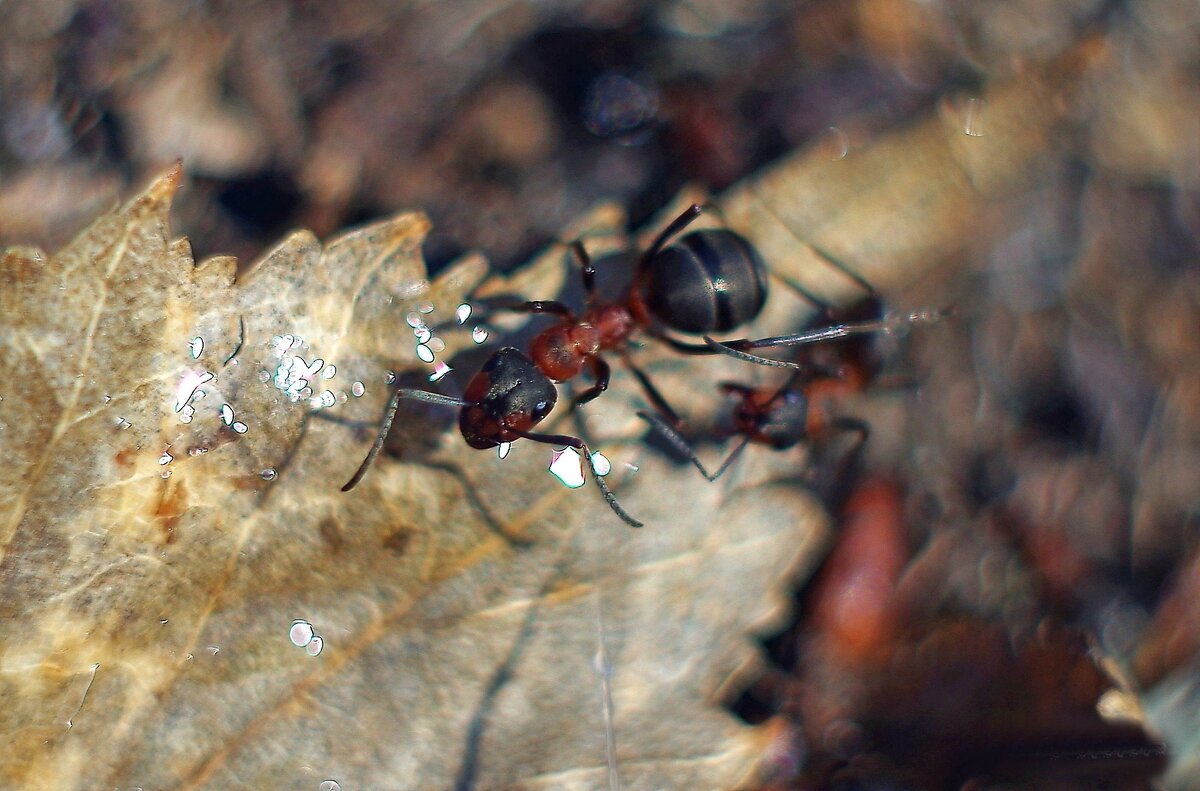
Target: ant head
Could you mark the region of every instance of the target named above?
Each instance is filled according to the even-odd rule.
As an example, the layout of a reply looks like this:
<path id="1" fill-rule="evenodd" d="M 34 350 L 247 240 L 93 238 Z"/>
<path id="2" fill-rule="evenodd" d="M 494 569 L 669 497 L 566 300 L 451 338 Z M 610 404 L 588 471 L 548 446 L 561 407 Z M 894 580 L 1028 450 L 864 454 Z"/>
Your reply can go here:
<path id="1" fill-rule="evenodd" d="M 760 255 L 744 237 L 727 229 L 706 229 L 689 233 L 650 256 L 639 276 L 638 292 L 651 314 L 668 327 L 684 332 L 699 334 L 723 333 L 750 321 L 758 315 L 765 303 L 767 292 L 766 268 Z"/>
<path id="2" fill-rule="evenodd" d="M 725 383 L 721 389 L 740 398 L 733 411 L 733 426 L 738 433 L 778 450 L 794 447 L 806 438 L 809 413 L 809 401 L 803 389 L 798 386 L 786 386 L 779 390 L 755 389 Z"/>
<path id="3" fill-rule="evenodd" d="M 528 431 L 539 423 L 550 413 L 557 401 L 557 391 L 552 381 L 523 353 L 515 348 L 507 347 L 497 350 L 468 384 L 463 396 L 468 405 L 463 407 L 459 419 L 460 429 L 469 446 L 478 449 L 485 449 L 520 437 L 509 429 Z"/>

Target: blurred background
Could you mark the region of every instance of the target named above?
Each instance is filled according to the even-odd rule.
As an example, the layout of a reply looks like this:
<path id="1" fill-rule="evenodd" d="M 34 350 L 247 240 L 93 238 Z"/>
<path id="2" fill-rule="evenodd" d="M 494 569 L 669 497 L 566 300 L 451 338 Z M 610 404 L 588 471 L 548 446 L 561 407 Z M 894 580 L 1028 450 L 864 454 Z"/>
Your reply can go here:
<path id="1" fill-rule="evenodd" d="M 863 459 L 827 497 L 854 555 L 833 551 L 822 578 L 801 590 L 798 624 L 766 640 L 775 668 L 730 704 L 742 718 L 774 728 L 773 765 L 763 778 L 782 788 L 1149 788 L 1171 754 L 1167 788 L 1200 788 L 1200 551 L 1200 7 L 1192 0 L 1004 0 L 683 1 L 243 2 L 7 0 L 0 9 L 0 244 L 36 244 L 52 251 L 164 167 L 182 158 L 190 181 L 176 203 L 175 230 L 190 237 L 197 258 L 226 252 L 248 263 L 289 229 L 306 226 L 321 235 L 407 208 L 426 210 L 435 225 L 425 252 L 434 271 L 467 250 L 482 249 L 499 269 L 519 265 L 598 199 L 616 199 L 639 225 L 689 183 L 718 192 L 798 149 L 824 146 L 838 156 L 936 113 L 946 103 L 1083 51 L 1096 52 L 1077 79 L 1063 135 L 1040 141 L 1045 163 L 1031 185 L 988 206 L 975 237 L 900 299 L 958 308 L 953 330 L 889 353 L 888 370 L 921 386 L 916 399 L 886 388 L 864 392 L 848 409 L 871 421 L 872 439 Z M 883 628 L 845 638 L 820 614 L 840 575 L 877 576 L 888 591 Z M 1128 704 L 1150 712 L 1148 735 L 1134 710 L 1118 727 L 1093 715 L 1118 666 Z M 864 490 L 883 506 L 868 539 L 848 528 Z M 987 107 L 969 108 L 964 134 L 987 137 Z"/>

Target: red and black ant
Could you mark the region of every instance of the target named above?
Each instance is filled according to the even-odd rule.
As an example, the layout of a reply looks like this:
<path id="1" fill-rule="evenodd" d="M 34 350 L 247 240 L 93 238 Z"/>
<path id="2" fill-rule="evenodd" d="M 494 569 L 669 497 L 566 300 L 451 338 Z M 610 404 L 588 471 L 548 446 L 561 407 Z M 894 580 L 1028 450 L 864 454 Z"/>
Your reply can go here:
<path id="1" fill-rule="evenodd" d="M 383 445 L 401 399 L 416 399 L 460 408 L 459 427 L 469 446 L 482 450 L 521 438 L 579 449 L 605 499 L 621 519 L 636 528 L 642 525 L 626 513 L 595 469 L 586 443 L 578 437 L 537 433 L 531 430 L 548 415 L 558 401 L 555 383 L 572 379 L 589 369 L 595 383 L 572 401 L 575 408 L 596 398 L 608 388 L 611 371 L 602 353 L 615 350 L 634 374 L 651 402 L 672 424 L 680 421 L 647 376 L 630 361 L 625 344 L 638 329 L 683 353 L 709 355 L 720 352 L 706 344 L 690 344 L 670 336 L 669 330 L 699 334 L 726 332 L 757 317 L 767 296 L 767 271 L 760 255 L 744 237 L 727 229 L 695 230 L 669 243 L 703 212 L 701 205 L 692 205 L 671 222 L 638 258 L 635 275 L 625 298 L 605 303 L 597 297 L 594 266 L 580 240 L 569 245 L 580 266 L 588 306 L 580 315 L 560 301 L 542 300 L 499 305 L 502 309 L 560 316 L 560 321 L 534 336 L 527 355 L 510 346 L 497 350 L 468 384 L 461 399 L 420 390 L 397 389 L 389 404 L 376 441 L 343 491 L 357 486 Z"/>
<path id="2" fill-rule="evenodd" d="M 891 333 L 909 324 L 939 320 L 948 312 L 929 310 L 898 316 L 884 314 L 881 300 L 869 284 L 855 276 L 869 291 L 869 296 L 845 311 L 836 311 L 807 293 L 805 297 L 822 308 L 821 318 L 800 333 L 772 338 L 718 342 L 706 336 L 706 345 L 715 351 L 757 364 L 794 369 L 792 374 L 780 388 L 757 388 L 730 382 L 720 383 L 721 391 L 739 399 L 733 411 L 731 432 L 743 437 L 712 474 L 708 472 L 678 428 L 656 414 L 637 412 L 707 479 L 715 482 L 752 442 L 783 451 L 806 441 L 820 441 L 842 432 L 857 434 L 851 455 L 864 445 L 870 433 L 870 426 L 859 418 L 834 414 L 837 401 L 862 391 L 874 381 L 880 367 L 876 353 L 865 340 L 882 333 Z M 775 360 L 748 353 L 747 349 L 818 344 L 800 361 Z M 845 338 L 840 344 L 826 343 Z"/>

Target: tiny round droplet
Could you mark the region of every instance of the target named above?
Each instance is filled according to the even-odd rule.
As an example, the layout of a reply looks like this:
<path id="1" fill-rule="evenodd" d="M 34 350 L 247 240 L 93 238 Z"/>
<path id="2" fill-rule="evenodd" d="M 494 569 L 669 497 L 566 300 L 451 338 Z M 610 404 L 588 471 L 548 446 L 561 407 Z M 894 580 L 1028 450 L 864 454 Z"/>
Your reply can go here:
<path id="1" fill-rule="evenodd" d="M 314 657 L 320 654 L 323 648 L 323 639 L 318 635 L 314 635 L 311 641 L 305 646 L 305 652 Z"/>
<path id="2" fill-rule="evenodd" d="M 233 408 L 228 404 L 223 404 L 220 409 L 221 419 L 225 425 L 232 425 L 234 416 Z"/>
<path id="3" fill-rule="evenodd" d="M 159 458 L 158 463 L 164 466 L 168 464 L 172 461 L 174 457 L 168 452 L 164 452 Z"/>
<path id="4" fill-rule="evenodd" d="M 231 426 L 233 431 L 239 434 L 243 434 L 247 432 L 248 428 L 246 424 L 240 421 L 238 422 L 234 422 Z"/>
<path id="5" fill-rule="evenodd" d="M 432 333 L 426 326 L 422 326 L 415 329 L 414 334 L 419 344 L 425 344 L 429 342 L 432 337 Z"/>
<path id="6" fill-rule="evenodd" d="M 421 303 L 418 307 L 418 311 L 423 314 L 431 313 L 434 309 L 433 305 L 429 303 Z"/>
<path id="7" fill-rule="evenodd" d="M 329 380 L 335 377 L 337 371 L 336 366 L 332 364 L 327 364 L 321 373 L 321 377 L 326 380 Z"/>
<path id="8" fill-rule="evenodd" d="M 456 310 L 456 318 L 459 325 L 464 324 L 470 316 L 472 312 L 472 308 L 470 304 L 466 303 L 461 303 Z"/>
<path id="9" fill-rule="evenodd" d="M 472 331 L 472 340 L 477 344 L 482 344 L 487 340 L 489 333 L 487 329 L 481 326 L 476 326 Z"/>
<path id="10" fill-rule="evenodd" d="M 164 479 L 170 478 L 172 475 L 172 470 L 168 469 L 163 471 L 160 475 Z"/>
<path id="11" fill-rule="evenodd" d="M 391 371 L 387 371 L 384 376 L 384 380 L 386 384 L 390 385 L 396 383 L 397 377 L 395 373 Z"/>
<path id="12" fill-rule="evenodd" d="M 445 350 L 445 344 L 441 338 L 433 337 L 428 344 L 435 353 L 439 353 Z"/>
<path id="13" fill-rule="evenodd" d="M 326 390 L 321 393 L 320 401 L 321 406 L 326 408 L 333 407 L 336 403 L 336 397 L 333 392 L 329 390 Z"/>
<path id="14" fill-rule="evenodd" d="M 611 470 L 611 462 L 599 452 L 593 452 L 590 457 L 592 466 L 597 475 L 604 476 L 608 474 Z"/>
<path id="15" fill-rule="evenodd" d="M 314 639 L 315 633 L 311 624 L 305 620 L 301 619 L 296 619 L 291 624 L 289 631 L 289 638 L 294 645 L 298 647 L 305 647 Z"/>
<path id="16" fill-rule="evenodd" d="M 112 397 L 109 395 L 104 395 L 103 398 L 103 403 L 106 404 L 110 403 L 112 401 Z"/>
<path id="17" fill-rule="evenodd" d="M 435 371 L 429 375 L 428 380 L 432 382 L 438 381 L 451 371 L 452 367 L 442 361 L 437 361 L 435 364 Z"/>
<path id="18" fill-rule="evenodd" d="M 415 329 L 416 328 L 423 325 L 423 321 L 420 316 L 420 315 L 415 312 L 409 312 L 406 316 L 406 323 L 411 327 Z"/>
<path id="19" fill-rule="evenodd" d="M 340 785 L 337 781 L 330 779 L 322 782 L 318 787 L 318 791 L 341 791 Z"/>
<path id="20" fill-rule="evenodd" d="M 503 460 L 508 455 L 512 447 L 512 442 L 501 442 L 497 447 L 498 457 Z"/>
<path id="21" fill-rule="evenodd" d="M 197 336 L 190 341 L 189 346 L 190 353 L 193 359 L 198 359 L 202 354 L 204 347 L 204 342 L 201 337 Z"/>
<path id="22" fill-rule="evenodd" d="M 271 380 L 272 376 L 270 372 L 265 369 L 260 371 L 258 377 L 261 382 L 265 383 Z"/>
<path id="23" fill-rule="evenodd" d="M 365 386 L 361 381 L 357 381 L 353 383 L 351 390 L 352 394 L 356 397 L 360 397 L 364 395 L 365 391 Z"/>
<path id="24" fill-rule="evenodd" d="M 433 351 L 426 344 L 418 344 L 416 348 L 417 357 L 422 361 L 428 363 L 432 363 L 435 358 Z"/>
<path id="25" fill-rule="evenodd" d="M 264 480 L 268 481 L 273 480 L 277 475 L 277 471 L 273 468 L 264 468 L 260 473 L 260 477 Z"/>

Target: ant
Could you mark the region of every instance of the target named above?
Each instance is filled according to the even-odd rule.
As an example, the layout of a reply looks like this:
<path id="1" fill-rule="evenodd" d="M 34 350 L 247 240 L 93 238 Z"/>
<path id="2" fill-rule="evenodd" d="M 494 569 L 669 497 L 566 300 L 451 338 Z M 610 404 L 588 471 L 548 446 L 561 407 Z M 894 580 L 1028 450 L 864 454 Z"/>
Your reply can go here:
<path id="1" fill-rule="evenodd" d="M 590 402 L 607 390 L 612 372 L 602 353 L 616 351 L 640 384 L 653 406 L 674 426 L 682 422 L 650 380 L 630 359 L 625 345 L 637 329 L 684 354 L 711 355 L 724 352 L 706 334 L 727 332 L 759 316 L 767 297 L 767 270 L 760 255 L 746 238 L 729 229 L 705 229 L 689 232 L 673 242 L 705 209 L 694 203 L 666 226 L 638 258 L 634 277 L 624 298 L 604 303 L 597 295 L 594 266 L 580 239 L 568 244 L 580 267 L 587 305 L 581 315 L 559 300 L 541 300 L 498 304 L 499 309 L 557 316 L 560 320 L 531 339 L 528 355 L 509 346 L 495 352 L 468 384 L 461 399 L 420 390 L 398 389 L 391 399 L 375 443 L 343 491 L 355 487 L 381 449 L 401 399 L 413 399 L 460 408 L 459 428 L 470 447 L 484 450 L 519 438 L 576 448 L 584 453 L 592 476 L 612 510 L 634 528 L 643 526 L 624 511 L 591 463 L 591 455 L 582 439 L 567 435 L 540 434 L 531 430 L 551 412 L 558 398 L 554 382 L 569 381 L 589 369 L 594 383 L 572 400 L 573 408 Z M 706 344 L 687 343 L 669 335 L 671 331 L 706 335 Z"/>
<path id="2" fill-rule="evenodd" d="M 678 429 L 660 416 L 641 411 L 637 414 L 692 463 L 706 480 L 716 481 L 752 442 L 783 451 L 808 440 L 824 440 L 839 431 L 857 435 L 848 454 L 855 455 L 869 439 L 870 426 L 862 419 L 833 414 L 833 404 L 845 397 L 863 391 L 876 379 L 881 363 L 868 339 L 879 334 L 889 334 L 906 325 L 937 321 L 950 311 L 927 310 L 900 316 L 886 315 L 876 290 L 859 277 L 854 278 L 868 289 L 868 295 L 846 311 L 837 312 L 807 292 L 804 296 L 822 309 L 822 318 L 797 334 L 772 338 L 718 342 L 706 336 L 706 345 L 715 351 L 757 364 L 794 369 L 792 375 L 777 389 L 756 388 L 733 382 L 720 383 L 721 391 L 739 399 L 732 412 L 732 432 L 743 437 L 712 474 L 707 470 Z M 745 350 L 809 344 L 818 344 L 799 363 L 762 357 Z M 835 347 L 823 342 L 848 339 Z"/>

